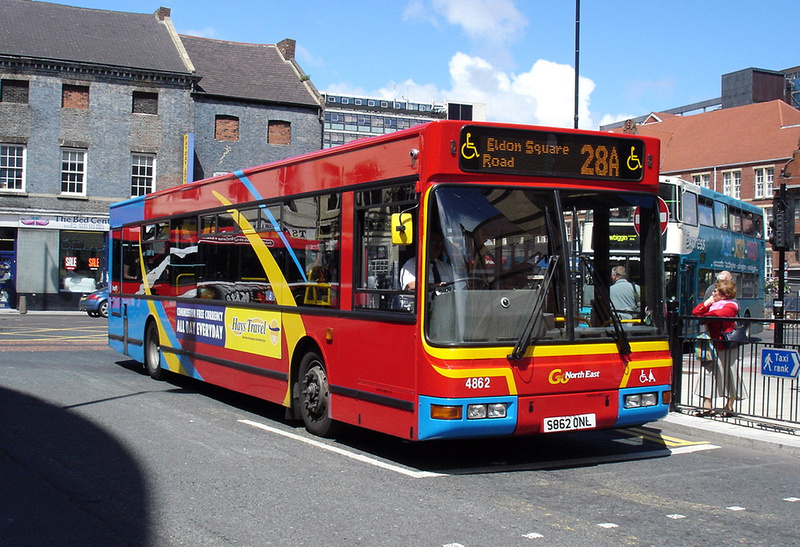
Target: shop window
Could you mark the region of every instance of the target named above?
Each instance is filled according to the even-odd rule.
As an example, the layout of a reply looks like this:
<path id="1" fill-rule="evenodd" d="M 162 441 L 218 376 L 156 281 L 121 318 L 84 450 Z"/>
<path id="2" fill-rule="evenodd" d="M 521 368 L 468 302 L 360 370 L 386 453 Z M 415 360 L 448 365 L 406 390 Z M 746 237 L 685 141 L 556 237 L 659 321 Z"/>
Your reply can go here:
<path id="1" fill-rule="evenodd" d="M 60 258 L 59 256 L 61 289 L 70 292 L 92 292 L 102 285 L 104 268 L 103 260 L 105 248 L 105 232 L 94 232 L 72 231 L 63 230 L 60 234 Z"/>

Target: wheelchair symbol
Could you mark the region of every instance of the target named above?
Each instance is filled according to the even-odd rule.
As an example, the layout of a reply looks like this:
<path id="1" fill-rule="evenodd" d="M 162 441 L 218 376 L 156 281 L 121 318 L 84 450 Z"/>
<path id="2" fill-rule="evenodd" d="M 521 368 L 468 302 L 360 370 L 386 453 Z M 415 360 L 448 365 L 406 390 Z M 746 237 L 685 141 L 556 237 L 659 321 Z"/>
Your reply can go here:
<path id="1" fill-rule="evenodd" d="M 470 142 L 471 137 L 471 133 L 467 133 L 466 136 L 465 141 L 461 148 L 461 154 L 464 159 L 468 159 L 477 158 L 479 155 L 478 151 L 474 144 Z"/>
<path id="2" fill-rule="evenodd" d="M 646 371 L 642 370 L 640 374 L 639 381 L 642 383 L 655 383 L 656 379 L 652 371 L 653 370 L 649 370 L 649 375 L 644 372 Z"/>
<path id="3" fill-rule="evenodd" d="M 643 168 L 641 161 L 635 153 L 635 147 L 631 147 L 631 153 L 627 160 L 627 165 L 629 170 L 634 171 Z"/>

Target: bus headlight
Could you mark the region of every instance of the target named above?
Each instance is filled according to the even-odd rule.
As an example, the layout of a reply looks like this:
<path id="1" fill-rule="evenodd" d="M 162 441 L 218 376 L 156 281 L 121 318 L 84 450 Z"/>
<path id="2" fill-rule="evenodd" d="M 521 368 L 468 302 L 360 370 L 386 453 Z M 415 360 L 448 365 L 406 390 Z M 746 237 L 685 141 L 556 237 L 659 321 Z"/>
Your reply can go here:
<path id="1" fill-rule="evenodd" d="M 507 415 L 507 407 L 506 403 L 493 403 L 488 405 L 488 418 L 505 418 Z"/>
<path id="2" fill-rule="evenodd" d="M 470 404 L 467 408 L 467 418 L 471 420 L 474 419 L 482 419 L 487 417 L 487 406 L 483 404 Z"/>
<path id="3" fill-rule="evenodd" d="M 498 418 L 505 418 L 507 415 L 507 403 L 491 403 L 489 404 L 470 404 L 467 408 L 467 419 L 482 419 L 487 418 L 491 419 Z"/>
<path id="4" fill-rule="evenodd" d="M 626 395 L 624 399 L 624 408 L 635 408 L 653 406 L 658 405 L 658 393 L 652 392 L 654 393 L 645 393 Z"/>

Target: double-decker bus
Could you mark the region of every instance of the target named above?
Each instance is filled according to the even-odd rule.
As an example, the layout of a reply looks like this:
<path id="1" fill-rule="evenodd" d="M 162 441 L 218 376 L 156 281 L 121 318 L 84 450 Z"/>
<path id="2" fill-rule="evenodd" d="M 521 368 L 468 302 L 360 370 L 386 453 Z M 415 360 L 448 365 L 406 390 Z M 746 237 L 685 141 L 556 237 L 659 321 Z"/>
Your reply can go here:
<path id="1" fill-rule="evenodd" d="M 742 317 L 763 317 L 766 258 L 766 244 L 764 234 L 764 213 L 760 207 L 675 177 L 661 177 L 659 193 L 668 206 L 670 219 L 667 228 L 664 251 L 668 299 L 672 297 L 678 300 L 680 313 L 687 314 L 703 299 L 706 289 L 715 282 L 718 272 L 729 270 L 737 287 L 737 299 Z M 761 324 L 752 324 L 753 329 Z"/>
<path id="2" fill-rule="evenodd" d="M 314 434 L 330 437 L 342 422 L 413 440 L 521 435 L 627 426 L 659 419 L 669 411 L 671 366 L 664 316 L 664 283 L 658 209 L 658 140 L 644 137 L 515 125 L 442 121 L 160 191 L 111 205 L 111 227 L 109 346 L 141 362 L 156 380 L 171 371 L 280 404 Z M 639 245 L 630 252 L 640 261 L 641 313 L 622 322 L 609 299 L 609 229 L 615 213 L 629 207 L 638 210 Z M 581 256 L 581 223 L 593 218 L 595 258 Z M 594 280 L 589 312 L 582 310 L 587 274 Z"/>

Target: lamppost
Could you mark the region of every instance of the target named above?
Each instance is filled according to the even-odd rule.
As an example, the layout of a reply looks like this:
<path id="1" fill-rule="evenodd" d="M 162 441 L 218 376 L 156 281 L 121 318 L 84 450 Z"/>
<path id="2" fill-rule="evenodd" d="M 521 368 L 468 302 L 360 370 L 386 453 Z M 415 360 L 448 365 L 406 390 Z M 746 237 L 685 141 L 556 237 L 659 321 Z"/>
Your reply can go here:
<path id="1" fill-rule="evenodd" d="M 579 54 L 580 46 L 579 48 L 580 36 L 580 0 L 576 0 L 576 11 L 575 34 L 575 67 L 574 74 L 575 72 L 574 91 L 574 128 L 578 130 L 579 124 Z"/>

